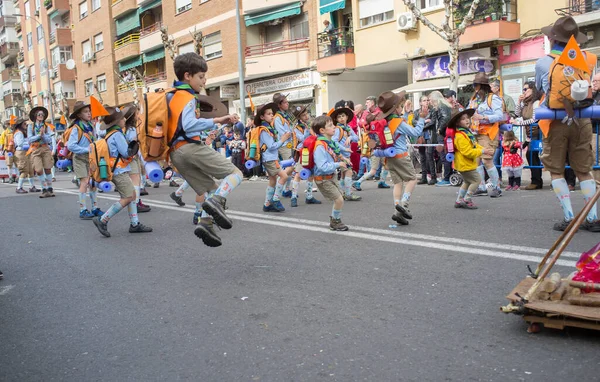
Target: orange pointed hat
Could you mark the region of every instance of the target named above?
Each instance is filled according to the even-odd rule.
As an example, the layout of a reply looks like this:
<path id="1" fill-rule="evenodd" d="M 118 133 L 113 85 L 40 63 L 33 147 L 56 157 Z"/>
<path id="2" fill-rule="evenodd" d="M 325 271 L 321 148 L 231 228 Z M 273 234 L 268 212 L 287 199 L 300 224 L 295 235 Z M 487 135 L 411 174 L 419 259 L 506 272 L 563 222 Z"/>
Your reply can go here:
<path id="1" fill-rule="evenodd" d="M 92 115 L 92 119 L 93 118 L 110 115 L 110 114 L 106 109 L 95 97 L 91 96 L 90 97 L 90 103 Z"/>

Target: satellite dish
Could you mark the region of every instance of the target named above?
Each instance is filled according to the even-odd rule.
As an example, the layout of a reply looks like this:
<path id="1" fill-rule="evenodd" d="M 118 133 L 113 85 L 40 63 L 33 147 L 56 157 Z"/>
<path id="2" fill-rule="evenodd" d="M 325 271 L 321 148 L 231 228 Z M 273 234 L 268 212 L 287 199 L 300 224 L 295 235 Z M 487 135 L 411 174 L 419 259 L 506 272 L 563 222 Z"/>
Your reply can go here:
<path id="1" fill-rule="evenodd" d="M 70 59 L 66 62 L 66 68 L 70 70 L 73 70 L 75 67 L 76 64 L 75 61 L 76 60 Z"/>

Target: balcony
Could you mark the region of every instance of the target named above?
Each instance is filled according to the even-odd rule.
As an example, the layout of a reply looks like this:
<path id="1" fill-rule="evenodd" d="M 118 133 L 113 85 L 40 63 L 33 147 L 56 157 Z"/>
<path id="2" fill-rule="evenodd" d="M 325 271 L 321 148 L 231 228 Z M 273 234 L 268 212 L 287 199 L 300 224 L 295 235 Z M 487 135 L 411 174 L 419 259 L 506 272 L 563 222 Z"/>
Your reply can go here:
<path id="1" fill-rule="evenodd" d="M 569 0 L 568 7 L 556 9 L 556 13 L 560 16 L 572 16 L 580 27 L 593 24 L 600 23 L 600 2 L 592 0 Z"/>
<path id="2" fill-rule="evenodd" d="M 19 53 L 19 43 L 13 42 L 5 42 L 0 45 L 0 58 L 4 62 L 11 58 L 17 57 Z"/>
<path id="3" fill-rule="evenodd" d="M 46 7 L 48 16 L 54 12 L 54 11 L 58 11 L 61 15 L 62 14 L 66 12 L 69 12 L 70 10 L 69 0 L 45 0 L 44 2 L 44 6 Z"/>
<path id="4" fill-rule="evenodd" d="M 74 43 L 72 41 L 71 28 L 58 28 L 50 33 L 49 38 L 50 47 L 52 48 L 56 46 L 70 46 Z"/>
<path id="5" fill-rule="evenodd" d="M 21 29 L 21 25 L 22 24 L 19 23 L 15 24 L 15 31 L 17 34 L 17 35 L 21 34 L 22 28 Z"/>
<path id="6" fill-rule="evenodd" d="M 460 45 L 472 45 L 482 43 L 497 41 L 517 41 L 520 37 L 520 24 L 517 20 L 517 9 L 516 0 L 481 0 L 473 19 L 466 29 L 460 40 Z M 453 16 L 455 24 L 460 24 L 470 9 L 471 1 L 463 1 L 459 2 L 455 1 L 454 5 Z"/>
<path id="7" fill-rule="evenodd" d="M 352 69 L 356 67 L 355 60 L 353 34 L 352 28 L 343 27 L 331 30 L 330 32 L 322 32 L 317 35 L 318 43 L 318 50 L 317 71 L 324 73 L 329 73 L 346 69 Z"/>
<path id="8" fill-rule="evenodd" d="M 140 33 L 134 33 L 118 40 L 114 42 L 115 56 L 115 60 L 118 62 L 134 56 L 140 56 Z"/>
<path id="9" fill-rule="evenodd" d="M 76 71 L 67 69 L 65 64 L 58 64 L 56 67 L 51 70 L 50 75 L 50 79 L 56 82 L 59 81 L 75 81 L 75 72 Z"/>
<path id="10" fill-rule="evenodd" d="M 145 52 L 154 48 L 158 46 L 162 45 L 162 38 L 160 30 L 162 23 L 158 22 L 140 30 L 139 48 L 141 52 Z"/>
<path id="11" fill-rule="evenodd" d="M 254 76 L 268 73 L 272 74 L 296 70 L 309 67 L 310 66 L 309 51 L 309 40 L 305 38 L 302 39 L 288 40 L 250 46 L 246 46 L 245 55 L 251 63 L 247 63 L 246 72 L 246 76 Z"/>
<path id="12" fill-rule="evenodd" d="M 5 68 L 1 73 L 1 78 L 3 83 L 11 80 L 15 80 L 20 81 L 20 74 L 18 69 L 14 68 Z"/>
<path id="13" fill-rule="evenodd" d="M 16 17 L 14 16 L 10 16 L 6 15 L 4 16 L 0 16 L 0 29 L 7 27 L 10 27 L 15 26 L 16 22 L 17 24 Z"/>
<path id="14" fill-rule="evenodd" d="M 152 84 L 158 82 L 166 82 L 167 80 L 167 76 L 166 72 L 160 72 L 155 74 L 147 76 L 144 77 L 144 80 L 147 85 Z"/>
<path id="15" fill-rule="evenodd" d="M 23 52 L 19 52 L 17 56 L 17 60 L 19 63 L 23 63 L 24 61 L 24 54 Z"/>
<path id="16" fill-rule="evenodd" d="M 133 81 L 125 83 L 119 83 L 117 90 L 118 91 L 117 96 L 117 104 L 122 105 L 133 102 L 134 87 L 137 86 L 138 101 L 142 99 L 142 94 L 144 85 L 143 81 Z"/>
<path id="17" fill-rule="evenodd" d="M 12 93 L 5 93 L 3 97 L 5 110 L 6 109 L 15 106 L 22 106 L 23 104 L 23 98 L 21 93 L 19 92 L 14 92 Z"/>
<path id="18" fill-rule="evenodd" d="M 116 19 L 117 18 L 126 13 L 137 9 L 137 0 L 112 0 L 112 17 Z"/>

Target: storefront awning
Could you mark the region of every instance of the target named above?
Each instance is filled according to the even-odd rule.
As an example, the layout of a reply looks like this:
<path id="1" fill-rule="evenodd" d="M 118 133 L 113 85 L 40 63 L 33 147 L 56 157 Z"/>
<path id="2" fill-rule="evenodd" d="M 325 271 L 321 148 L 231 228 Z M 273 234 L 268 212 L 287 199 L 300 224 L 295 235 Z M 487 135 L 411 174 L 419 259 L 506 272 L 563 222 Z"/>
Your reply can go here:
<path id="1" fill-rule="evenodd" d="M 142 65 L 142 55 L 117 63 L 119 64 L 119 71 L 121 72 Z"/>
<path id="2" fill-rule="evenodd" d="M 115 20 L 117 36 L 123 35 L 130 31 L 140 27 L 139 9 L 138 9 L 125 15 Z"/>
<path id="3" fill-rule="evenodd" d="M 284 18 L 301 14 L 302 1 L 296 2 L 279 7 L 272 8 L 262 11 L 244 16 L 246 26 L 256 25 L 259 24 L 278 19 Z"/>
<path id="4" fill-rule="evenodd" d="M 345 0 L 319 0 L 319 11 L 321 15 L 327 13 L 333 12 L 345 8 Z"/>
<path id="5" fill-rule="evenodd" d="M 147 10 L 154 8 L 162 4 L 162 0 L 155 0 L 139 8 L 139 12 L 140 14 L 146 11 Z"/>
<path id="6" fill-rule="evenodd" d="M 159 47 L 159 48 L 143 53 L 143 62 L 145 63 L 155 61 L 161 59 L 165 57 L 165 51 L 163 46 Z"/>
<path id="7" fill-rule="evenodd" d="M 434 80 L 421 81 L 398 88 L 392 91 L 396 93 L 403 91 L 410 93 L 423 92 L 441 89 L 448 89 L 450 86 L 450 81 L 449 77 L 443 77 L 445 78 L 433 79 Z M 472 84 L 475 76 L 475 74 L 469 74 L 465 75 L 459 76 L 459 87 L 467 86 Z"/>

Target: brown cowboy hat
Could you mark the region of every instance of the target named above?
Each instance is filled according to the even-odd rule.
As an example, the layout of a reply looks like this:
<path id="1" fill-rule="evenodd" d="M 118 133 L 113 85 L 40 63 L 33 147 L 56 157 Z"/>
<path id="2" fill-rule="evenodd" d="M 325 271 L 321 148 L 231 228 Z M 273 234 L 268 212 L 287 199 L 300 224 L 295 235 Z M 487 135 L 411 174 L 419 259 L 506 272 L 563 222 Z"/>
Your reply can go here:
<path id="1" fill-rule="evenodd" d="M 276 105 L 277 106 L 287 98 L 287 95 L 286 95 L 282 93 L 275 93 L 273 96 L 273 100 L 272 100 Z"/>
<path id="2" fill-rule="evenodd" d="M 578 44 L 584 43 L 588 41 L 586 34 L 580 32 L 577 24 L 575 20 L 570 16 L 563 16 L 556 20 L 556 22 L 552 25 L 541 28 L 542 33 L 546 35 L 549 39 L 561 42 L 566 43 L 568 42 L 571 36 L 574 36 Z"/>
<path id="3" fill-rule="evenodd" d="M 81 110 L 87 107 L 90 107 L 90 104 L 82 101 L 77 101 L 74 106 L 73 112 L 69 115 L 69 119 L 74 120 L 78 118 L 78 115 Z"/>
<path id="4" fill-rule="evenodd" d="M 222 117 L 228 114 L 228 109 L 219 99 L 212 96 L 202 95 L 196 95 L 196 99 L 200 107 L 200 118 L 209 119 Z"/>
<path id="5" fill-rule="evenodd" d="M 473 80 L 473 84 L 484 84 L 489 85 L 489 79 L 487 75 L 483 72 L 478 72 L 475 76 Z"/>
<path id="6" fill-rule="evenodd" d="M 35 107 L 30 111 L 29 116 L 30 120 L 35 123 L 36 121 L 36 116 L 39 111 L 42 111 L 44 114 L 44 122 L 48 117 L 49 113 L 48 111 L 45 107 L 41 106 L 36 106 L 38 107 Z"/>
<path id="7" fill-rule="evenodd" d="M 135 105 L 131 105 L 124 109 L 124 116 L 127 122 L 127 124 L 130 124 L 131 121 L 130 120 L 135 114 L 137 110 L 137 108 Z"/>
<path id="8" fill-rule="evenodd" d="M 305 112 L 306 112 L 309 106 L 310 105 L 307 105 L 303 106 L 295 106 L 292 112 L 295 118 L 297 119 Z"/>
<path id="9" fill-rule="evenodd" d="M 277 109 L 277 105 L 273 102 L 264 105 L 257 109 L 257 112 L 255 117 L 254 118 L 254 125 L 258 127 L 259 126 L 261 126 L 262 122 L 261 117 L 267 109 L 271 109 L 274 113 Z"/>
<path id="10" fill-rule="evenodd" d="M 470 118 L 474 115 L 475 111 L 475 109 L 466 109 L 462 111 L 453 110 L 452 112 L 450 121 L 449 121 L 447 126 L 451 128 L 455 128 L 456 124 L 460 119 L 463 115 L 467 114 Z"/>
<path id="11" fill-rule="evenodd" d="M 116 121 L 117 122 L 125 116 L 123 111 L 118 107 L 105 107 L 106 111 L 110 114 L 108 115 L 103 117 L 103 121 L 101 125 L 100 126 L 100 130 L 106 130 L 111 127 L 115 125 Z"/>
<path id="12" fill-rule="evenodd" d="M 346 114 L 347 118 L 347 123 L 351 121 L 354 117 L 354 113 L 350 108 L 346 107 L 341 107 L 332 111 L 330 115 L 334 123 L 334 126 L 337 122 L 337 116 L 340 114 Z"/>
<path id="13" fill-rule="evenodd" d="M 380 118 L 384 118 L 393 113 L 396 109 L 405 99 L 405 93 L 404 91 L 397 94 L 391 91 L 387 91 L 379 94 L 377 101 L 377 105 L 381 111 Z"/>
<path id="14" fill-rule="evenodd" d="M 22 117 L 18 117 L 15 122 L 13 126 L 17 129 L 21 127 L 27 121 L 26 119 Z"/>

